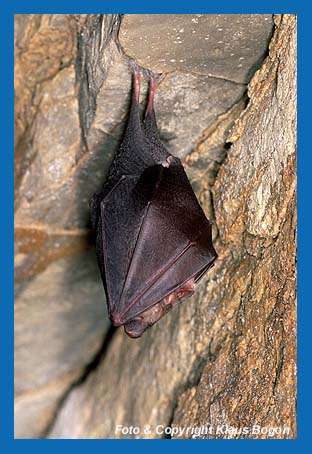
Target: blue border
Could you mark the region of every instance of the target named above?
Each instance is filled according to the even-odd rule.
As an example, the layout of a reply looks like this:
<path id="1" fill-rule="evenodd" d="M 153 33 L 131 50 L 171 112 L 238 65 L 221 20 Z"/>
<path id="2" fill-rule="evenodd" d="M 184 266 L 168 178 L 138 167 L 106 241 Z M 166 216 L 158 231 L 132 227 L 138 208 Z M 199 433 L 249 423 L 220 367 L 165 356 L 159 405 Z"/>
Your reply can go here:
<path id="1" fill-rule="evenodd" d="M 111 2 L 89 0 L 18 1 L 1 0 L 0 11 L 1 37 L 0 41 L 2 62 L 0 74 L 1 85 L 1 100 L 0 104 L 2 137 L 0 175 L 2 202 L 0 229 L 1 273 L 1 294 L 3 301 L 0 307 L 1 364 L 0 381 L 0 448 L 6 447 L 10 451 L 30 449 L 34 452 L 52 452 L 57 447 L 69 449 L 84 449 L 85 440 L 72 440 L 72 445 L 66 440 L 14 440 L 13 385 L 14 378 L 13 365 L 13 321 L 13 205 L 14 201 L 13 190 L 13 158 L 14 154 L 13 147 L 13 51 L 13 14 L 48 13 L 194 13 L 291 13 L 298 14 L 298 71 L 299 91 L 298 130 L 299 150 L 298 163 L 299 265 L 299 300 L 300 304 L 299 319 L 299 389 L 298 438 L 294 440 L 236 440 L 232 443 L 228 440 L 177 440 L 173 441 L 175 449 L 221 449 L 257 450 L 270 449 L 274 450 L 300 449 L 308 439 L 309 427 L 309 400 L 311 393 L 309 388 L 310 374 L 306 367 L 310 360 L 310 351 L 306 343 L 310 320 L 309 313 L 311 305 L 307 295 L 311 278 L 308 263 L 310 255 L 310 246 L 306 216 L 308 209 L 304 210 L 304 198 L 308 199 L 310 178 L 306 177 L 311 171 L 311 150 L 303 154 L 304 146 L 310 138 L 307 123 L 310 119 L 311 94 L 309 65 L 311 58 L 308 52 L 304 55 L 305 49 L 310 50 L 309 45 L 311 28 L 308 2 L 283 0 L 277 1 L 264 0 L 255 5 L 248 1 L 236 0 L 223 0 L 221 5 L 214 1 L 210 6 L 207 0 L 187 2 L 181 1 L 174 5 L 162 5 L 158 2 L 110 1 Z M 90 440 L 92 446 L 88 445 L 88 449 L 116 449 L 118 442 L 121 449 L 133 448 L 139 452 L 148 449 L 168 448 L 169 440 L 119 440 Z M 303 302 L 307 303 L 305 308 Z"/>
<path id="2" fill-rule="evenodd" d="M 277 13 L 294 13 L 300 9 L 295 0 L 278 0 L 272 1 L 264 0 L 255 5 L 246 0 L 222 0 L 222 3 L 203 1 L 205 0 L 194 0 L 190 3 L 183 0 L 176 3 L 172 2 L 158 2 L 119 0 L 108 2 L 104 0 L 91 0 L 87 1 L 81 0 L 60 0 L 40 2 L 35 0 L 29 1 L 17 0 L 9 2 L 4 0 L 6 4 L 5 11 L 10 14 L 51 13 L 67 14 L 72 13 L 167 13 L 208 13 L 212 14 L 231 13 L 257 13 L 261 14 L 274 12 Z M 1 9 L 4 9 L 1 4 Z"/>

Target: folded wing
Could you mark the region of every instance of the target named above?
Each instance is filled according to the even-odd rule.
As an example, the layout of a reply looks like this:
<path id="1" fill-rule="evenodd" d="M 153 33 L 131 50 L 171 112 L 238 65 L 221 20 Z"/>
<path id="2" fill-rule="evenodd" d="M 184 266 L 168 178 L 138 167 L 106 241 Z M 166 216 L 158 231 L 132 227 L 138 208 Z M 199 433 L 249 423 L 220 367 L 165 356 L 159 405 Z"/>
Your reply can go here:
<path id="1" fill-rule="evenodd" d="M 203 276 L 213 263 L 217 255 L 212 245 L 211 227 L 198 202 L 179 159 L 174 158 L 168 168 L 158 165 L 148 167 L 139 178 L 125 178 L 102 203 L 101 207 L 103 248 L 107 297 L 112 321 L 116 324 L 123 324 L 167 296 L 193 277 L 197 280 Z"/>

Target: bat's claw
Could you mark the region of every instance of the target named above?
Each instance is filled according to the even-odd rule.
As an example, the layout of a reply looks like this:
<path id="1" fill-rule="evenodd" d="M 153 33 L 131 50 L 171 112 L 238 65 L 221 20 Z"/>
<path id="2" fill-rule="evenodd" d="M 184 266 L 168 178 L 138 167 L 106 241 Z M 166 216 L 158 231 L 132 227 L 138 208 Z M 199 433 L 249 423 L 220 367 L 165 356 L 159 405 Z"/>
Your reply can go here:
<path id="1" fill-rule="evenodd" d="M 138 72 L 139 70 L 138 65 L 136 61 L 132 59 L 129 59 L 129 67 L 131 72 L 134 73 Z"/>
<path id="2" fill-rule="evenodd" d="M 155 74 L 149 69 L 145 69 L 144 72 L 144 76 L 148 79 L 155 79 Z"/>

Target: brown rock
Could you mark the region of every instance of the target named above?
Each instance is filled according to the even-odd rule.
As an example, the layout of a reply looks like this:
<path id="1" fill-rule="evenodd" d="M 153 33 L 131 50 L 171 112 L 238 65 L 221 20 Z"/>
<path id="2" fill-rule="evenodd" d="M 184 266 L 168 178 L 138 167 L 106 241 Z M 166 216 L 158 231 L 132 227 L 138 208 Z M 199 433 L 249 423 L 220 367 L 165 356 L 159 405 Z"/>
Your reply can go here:
<path id="1" fill-rule="evenodd" d="M 181 396 L 174 417 L 174 426 L 211 426 L 213 430 L 206 438 L 294 438 L 296 434 L 296 202 L 296 178 L 296 16 L 278 16 L 276 20 L 276 30 L 270 46 L 270 55 L 252 80 L 249 89 L 250 102 L 228 140 L 235 140 L 227 159 L 222 166 L 214 187 L 216 218 L 223 248 L 231 252 L 236 265 L 226 269 L 231 285 L 226 289 L 222 302 L 230 308 L 233 303 L 232 288 L 240 299 L 233 328 L 224 339 L 213 339 L 213 354 L 205 366 L 198 385 Z M 240 429 L 245 426 L 249 430 L 246 434 L 217 432 L 218 425 Z M 263 433 L 252 432 L 254 425 L 263 426 Z M 272 433 L 265 431 L 265 427 L 272 428 Z M 284 62 L 283 66 L 278 65 L 279 60 Z"/>
<path id="2" fill-rule="evenodd" d="M 296 20 L 294 16 L 278 16 L 269 56 L 250 84 L 250 102 L 232 133 L 231 140 L 236 139 L 219 171 L 213 189 L 213 204 L 219 237 L 216 246 L 219 256 L 217 263 L 207 279 L 201 283 L 194 297 L 162 320 L 139 340 L 129 340 L 120 330 L 113 339 L 102 362 L 83 385 L 75 388 L 62 407 L 50 435 L 51 438 L 120 438 L 164 437 L 158 425 L 169 426 L 173 417 L 172 427 L 188 427 L 209 423 L 215 431 L 203 437 L 271 437 L 269 433 L 257 435 L 216 433 L 216 427 L 225 424 L 239 428 L 252 425 L 289 427 L 289 433 L 274 433 L 275 438 L 296 437 L 295 410 L 296 341 L 295 308 L 295 127 L 295 81 L 295 43 Z M 140 427 L 140 434 L 115 433 L 117 424 Z M 205 206 L 209 186 L 204 183 L 198 193 Z M 203 143 L 193 159 L 204 159 L 205 149 Z M 148 423 L 152 433 L 144 434 L 144 428 Z M 187 160 L 192 164 L 192 153 Z M 212 137 L 208 132 L 207 141 Z"/>
<path id="3" fill-rule="evenodd" d="M 245 84 L 261 61 L 272 29 L 271 16 L 215 16 L 182 16 L 183 20 L 195 18 L 191 27 L 198 27 L 191 40 L 182 44 L 165 41 L 162 46 L 188 56 L 185 62 L 159 62 L 160 47 L 152 46 L 150 63 L 140 59 L 147 55 L 152 26 L 157 26 L 157 14 L 153 25 L 148 15 L 131 27 L 127 24 L 136 17 L 125 16 L 119 36 L 124 47 L 148 24 L 147 38 L 130 53 L 140 49 L 139 62 L 165 75 L 159 82 L 155 105 L 162 138 L 170 150 L 184 159 L 186 168 L 204 209 L 214 222 L 214 235 L 219 258 L 208 278 L 201 283 L 194 297 L 163 319 L 139 340 L 129 340 L 120 329 L 108 343 L 97 367 L 85 377 L 85 367 L 99 350 L 108 325 L 104 307 L 104 295 L 97 268 L 90 233 L 88 199 L 101 186 L 123 133 L 129 102 L 131 83 L 127 57 L 120 52 L 117 34 L 120 17 L 116 15 L 30 16 L 16 17 L 16 77 L 17 171 L 16 200 L 15 435 L 22 438 L 43 436 L 50 426 L 50 438 L 164 437 L 157 425 L 177 427 L 200 425 L 205 421 L 215 427 L 218 423 L 239 427 L 259 421 L 263 425 L 290 425 L 290 437 L 295 437 L 295 198 L 295 39 L 295 16 L 278 16 L 269 56 L 249 85 L 249 103 L 246 110 Z M 209 24 L 211 41 L 208 70 L 195 36 L 202 39 Z M 116 424 L 140 426 L 141 433 L 124 435 L 116 432 Z M 172 28 L 178 16 L 163 20 L 163 25 Z M 228 46 L 218 51 L 219 32 Z M 142 109 L 148 83 L 142 79 Z M 151 434 L 143 434 L 145 424 L 151 425 Z M 242 56 L 246 64 L 238 68 L 237 59 Z M 52 50 L 49 43 L 51 33 L 56 44 Z M 236 46 L 235 61 L 228 52 Z M 229 133 L 232 147 L 224 146 Z M 34 52 L 39 44 L 44 55 Z M 221 437 L 225 434 L 209 434 L 202 436 Z M 239 122 L 232 126 L 243 110 Z"/>
<path id="4" fill-rule="evenodd" d="M 63 396 L 68 389 L 71 383 L 75 381 L 80 375 L 79 369 L 76 373 L 65 374 L 64 376 L 48 385 L 41 388 L 37 388 L 33 391 L 22 393 L 15 396 L 14 410 L 15 416 L 15 430 L 14 434 L 15 438 L 38 438 L 44 436 L 47 429 L 54 416 L 60 402 L 60 396 Z"/>
<path id="5" fill-rule="evenodd" d="M 92 26 L 95 21 L 106 17 L 51 15 L 16 15 L 15 20 L 15 46 L 16 138 L 15 257 L 15 436 L 27 438 L 41 437 L 52 419 L 60 399 L 76 378 L 84 373 L 85 367 L 99 350 L 104 336 L 110 325 L 106 316 L 105 301 L 94 252 L 90 247 L 90 239 L 88 199 L 94 190 L 92 183 L 84 185 L 87 175 L 80 155 L 81 143 L 81 134 L 75 70 L 78 32 Z M 101 167 L 97 158 L 96 165 Z M 109 49 L 109 40 L 105 43 Z"/>

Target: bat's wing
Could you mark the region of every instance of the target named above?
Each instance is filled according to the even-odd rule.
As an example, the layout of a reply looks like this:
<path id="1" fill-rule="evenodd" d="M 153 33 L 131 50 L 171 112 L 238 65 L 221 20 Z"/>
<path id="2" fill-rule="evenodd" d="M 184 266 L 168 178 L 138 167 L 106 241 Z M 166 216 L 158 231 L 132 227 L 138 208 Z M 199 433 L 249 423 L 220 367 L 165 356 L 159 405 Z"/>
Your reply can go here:
<path id="1" fill-rule="evenodd" d="M 102 238 L 106 286 L 110 316 L 113 322 L 118 325 L 126 322 L 164 298 L 193 277 L 197 282 L 213 263 L 216 258 L 216 253 L 212 245 L 210 223 L 206 218 L 197 200 L 179 159 L 173 158 L 168 169 L 159 164 L 147 169 L 139 179 L 125 177 L 111 192 L 101 204 Z"/>
<path id="2" fill-rule="evenodd" d="M 120 179 L 102 201 L 100 205 L 100 222 L 98 223 L 97 234 L 98 238 L 96 244 L 100 246 L 97 250 L 98 261 L 101 269 L 101 261 L 102 263 L 102 276 L 106 292 L 108 307 L 110 315 L 119 311 L 119 303 L 126 284 L 127 275 L 131 267 L 132 258 L 136 250 L 141 227 L 143 223 L 149 203 L 157 186 L 157 182 L 160 177 L 161 166 L 152 166 L 142 174 L 145 176 L 140 178 L 133 176 L 125 176 Z"/>

